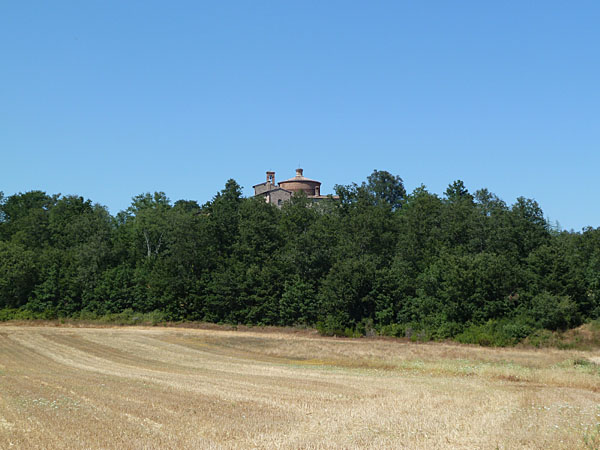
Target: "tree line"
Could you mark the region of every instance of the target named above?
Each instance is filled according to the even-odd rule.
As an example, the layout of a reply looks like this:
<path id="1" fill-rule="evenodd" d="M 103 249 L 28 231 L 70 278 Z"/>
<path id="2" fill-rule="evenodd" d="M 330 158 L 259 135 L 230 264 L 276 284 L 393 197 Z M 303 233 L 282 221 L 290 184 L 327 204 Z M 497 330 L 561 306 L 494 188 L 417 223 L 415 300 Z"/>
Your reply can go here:
<path id="1" fill-rule="evenodd" d="M 161 319 L 256 325 L 290 325 L 317 326 L 323 333 L 352 335 L 372 332 L 423 339 L 453 338 L 467 342 L 511 344 L 541 329 L 562 330 L 600 317 L 600 228 L 569 232 L 552 229 L 536 201 L 520 197 L 511 206 L 484 188 L 471 193 L 460 180 L 452 183 L 441 197 L 421 186 L 408 195 L 400 177 L 376 170 L 363 183 L 335 187 L 339 198 L 317 203 L 299 194 L 279 209 L 259 198 L 244 198 L 240 187 L 233 179 L 205 205 L 184 199 L 173 203 L 161 192 L 134 196 L 130 207 L 112 217 L 106 208 L 78 196 L 49 195 L 39 190 L 0 197 L 0 309 L 5 317 L 86 317 L 129 312 L 158 314 Z"/>

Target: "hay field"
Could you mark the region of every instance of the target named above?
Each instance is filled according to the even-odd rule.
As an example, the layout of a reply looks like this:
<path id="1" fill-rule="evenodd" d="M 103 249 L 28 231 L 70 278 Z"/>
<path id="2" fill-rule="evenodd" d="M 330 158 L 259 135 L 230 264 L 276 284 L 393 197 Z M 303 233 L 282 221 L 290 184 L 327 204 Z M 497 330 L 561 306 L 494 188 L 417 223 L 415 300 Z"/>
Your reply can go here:
<path id="1" fill-rule="evenodd" d="M 419 344 L 392 340 L 323 338 L 309 333 L 249 332 L 163 328 L 79 328 L 0 325 L 0 448 L 150 448 L 423 448 L 490 448 L 592 448 L 600 444 L 600 377 L 598 353 L 551 350 L 491 349 L 445 344 Z"/>

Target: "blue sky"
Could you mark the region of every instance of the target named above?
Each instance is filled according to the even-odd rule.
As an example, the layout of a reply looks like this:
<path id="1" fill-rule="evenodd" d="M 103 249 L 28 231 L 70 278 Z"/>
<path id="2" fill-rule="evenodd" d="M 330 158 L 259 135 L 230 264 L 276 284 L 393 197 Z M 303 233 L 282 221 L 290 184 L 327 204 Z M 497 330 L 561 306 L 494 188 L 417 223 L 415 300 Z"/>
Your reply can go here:
<path id="1" fill-rule="evenodd" d="M 132 196 L 149 191 L 165 191 L 171 199 L 209 200 L 232 177 L 251 195 L 251 185 L 264 181 L 265 170 L 275 170 L 279 180 L 293 176 L 297 165 L 304 167 L 306 176 L 323 181 L 322 193 L 332 192 L 334 185 L 363 181 L 376 168 L 402 177 L 409 192 L 422 183 L 440 195 L 451 181 L 461 178 L 472 192 L 484 186 L 511 204 L 519 196 L 537 199 L 547 216 L 567 229 L 600 225 L 598 169 L 600 165 L 600 3 L 596 1 L 454 1 L 237 1 L 233 2 L 73 1 L 34 2 L 23 0 L 0 5 L 0 189 L 7 195 L 39 188 L 50 193 L 77 194 L 107 206 L 113 214 L 129 206 Z"/>

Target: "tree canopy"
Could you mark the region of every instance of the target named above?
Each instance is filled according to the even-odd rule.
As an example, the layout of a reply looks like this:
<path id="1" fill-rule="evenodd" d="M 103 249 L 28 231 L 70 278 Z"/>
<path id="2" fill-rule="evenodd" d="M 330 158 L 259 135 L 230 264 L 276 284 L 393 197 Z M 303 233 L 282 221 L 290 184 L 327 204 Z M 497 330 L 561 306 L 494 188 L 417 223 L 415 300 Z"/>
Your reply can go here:
<path id="1" fill-rule="evenodd" d="M 520 197 L 511 206 L 484 188 L 471 193 L 460 179 L 451 183 L 441 197 L 421 186 L 408 194 L 400 177 L 376 169 L 363 183 L 335 187 L 340 198 L 316 205 L 304 196 L 296 196 L 280 208 L 253 198 L 243 198 L 240 185 L 232 179 L 203 206 L 192 200 L 170 201 L 163 192 L 146 193 L 133 197 L 130 207 L 112 217 L 105 208 L 79 196 L 50 195 L 38 190 L 6 196 L 0 192 L 0 309 L 26 310 L 52 317 L 115 313 L 127 310 L 143 312 L 158 311 L 167 320 L 198 320 L 259 325 L 313 325 L 328 333 L 363 333 L 372 330 L 388 334 L 434 338 L 460 338 L 483 327 L 506 342 L 514 342 L 540 328 L 565 329 L 600 317 L 600 229 L 588 228 L 579 233 L 560 231 L 549 226 L 537 201 Z"/>

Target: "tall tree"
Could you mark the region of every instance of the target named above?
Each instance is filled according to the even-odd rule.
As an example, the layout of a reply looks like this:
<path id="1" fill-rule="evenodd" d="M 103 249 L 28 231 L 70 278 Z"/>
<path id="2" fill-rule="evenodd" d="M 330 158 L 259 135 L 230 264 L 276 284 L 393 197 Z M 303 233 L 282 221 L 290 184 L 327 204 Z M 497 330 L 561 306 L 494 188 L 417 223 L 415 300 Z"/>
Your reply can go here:
<path id="1" fill-rule="evenodd" d="M 406 197 L 406 191 L 404 187 L 402 178 L 393 175 L 386 171 L 382 171 L 374 170 L 371 175 L 368 176 L 366 185 L 367 191 L 374 197 L 376 205 L 383 202 L 388 205 L 394 210 L 399 209 Z"/>
<path id="2" fill-rule="evenodd" d="M 54 206 L 60 195 L 49 196 L 45 192 L 39 191 L 29 191 L 31 192 L 15 194 L 9 197 L 0 205 L 3 218 L 3 233 L 5 239 L 10 239 L 25 246 L 30 249 L 38 249 L 49 244 L 48 216 L 50 209 Z"/>
<path id="3" fill-rule="evenodd" d="M 35 262 L 35 254 L 31 251 L 16 243 L 0 241 L 0 309 L 5 308 L 16 308 L 25 305 L 29 299 L 36 285 L 38 276 L 37 269 Z"/>
<path id="4" fill-rule="evenodd" d="M 168 214 L 171 207 L 170 201 L 164 192 L 155 192 L 154 194 L 146 193 L 135 196 L 132 200 L 131 206 L 125 211 L 120 214 L 120 221 L 124 224 L 129 225 L 130 232 L 133 233 L 137 248 L 140 249 L 145 258 L 149 259 L 158 255 L 165 247 L 169 230 L 169 219 Z"/>

